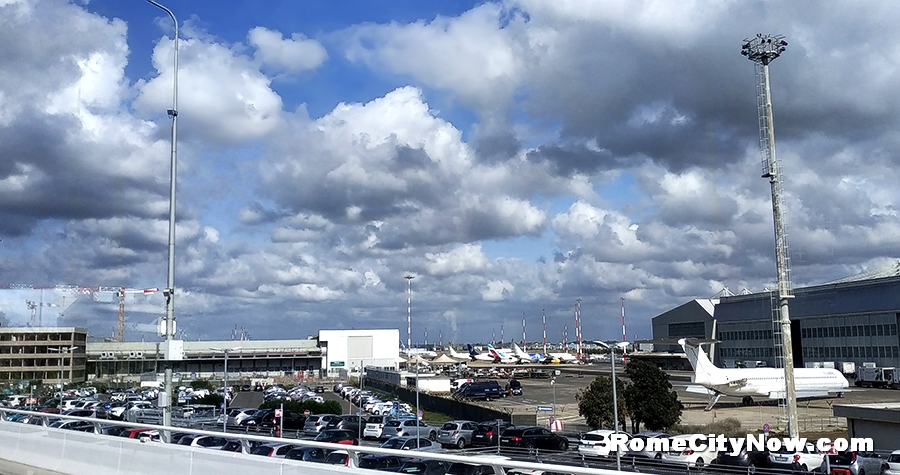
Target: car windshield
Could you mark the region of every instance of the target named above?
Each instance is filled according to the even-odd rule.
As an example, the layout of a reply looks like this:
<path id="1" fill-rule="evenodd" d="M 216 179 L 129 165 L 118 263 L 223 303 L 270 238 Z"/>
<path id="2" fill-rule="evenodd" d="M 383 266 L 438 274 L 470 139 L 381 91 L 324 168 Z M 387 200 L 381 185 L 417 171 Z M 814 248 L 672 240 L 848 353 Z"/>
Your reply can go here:
<path id="1" fill-rule="evenodd" d="M 396 438 L 392 438 L 394 439 L 390 439 L 381 445 L 381 448 L 394 449 L 399 449 L 403 447 L 405 440 Z"/>

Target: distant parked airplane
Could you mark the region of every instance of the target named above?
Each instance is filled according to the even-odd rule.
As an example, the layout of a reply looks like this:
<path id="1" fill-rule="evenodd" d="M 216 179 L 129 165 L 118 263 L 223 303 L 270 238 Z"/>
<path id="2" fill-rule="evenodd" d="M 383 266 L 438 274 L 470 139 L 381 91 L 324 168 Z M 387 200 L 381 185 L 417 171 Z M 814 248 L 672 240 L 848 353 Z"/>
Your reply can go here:
<path id="1" fill-rule="evenodd" d="M 406 348 L 401 340 L 401 348 L 400 352 L 409 358 L 421 357 L 422 358 L 433 359 L 437 357 L 437 353 L 433 351 L 421 348 Z"/>
<path id="2" fill-rule="evenodd" d="M 515 356 L 508 353 L 508 350 L 498 349 L 494 348 L 492 344 L 488 344 L 488 351 L 490 355 L 494 357 L 494 362 L 508 364 L 513 364 L 518 363 L 519 359 Z"/>
<path id="3" fill-rule="evenodd" d="M 705 394 L 713 396 L 706 408 L 708 412 L 722 395 L 742 397 L 743 404 L 751 405 L 755 397 L 766 399 L 781 399 L 785 397 L 785 386 L 784 370 L 780 368 L 734 368 L 724 369 L 716 367 L 709 359 L 698 343 L 680 339 L 678 341 L 695 371 L 692 382 L 700 386 L 689 386 L 685 389 L 689 392 Z M 797 399 L 803 399 L 839 396 L 850 391 L 847 379 L 837 369 L 821 368 L 794 368 L 795 392 Z"/>
<path id="4" fill-rule="evenodd" d="M 475 351 L 471 344 L 467 345 L 469 353 L 469 358 L 473 361 L 485 361 L 494 362 L 495 358 L 491 355 L 487 353 L 479 353 Z"/>
<path id="5" fill-rule="evenodd" d="M 522 350 L 517 344 L 513 343 L 513 351 L 518 363 L 540 362 L 544 360 L 546 356 L 541 353 L 528 353 Z"/>

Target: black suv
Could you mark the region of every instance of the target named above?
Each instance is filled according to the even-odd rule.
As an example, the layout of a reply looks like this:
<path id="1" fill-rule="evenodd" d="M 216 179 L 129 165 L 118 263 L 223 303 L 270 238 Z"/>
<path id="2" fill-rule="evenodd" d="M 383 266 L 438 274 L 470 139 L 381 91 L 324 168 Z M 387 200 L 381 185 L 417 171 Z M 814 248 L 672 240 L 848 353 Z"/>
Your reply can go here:
<path id="1" fill-rule="evenodd" d="M 519 396 L 523 395 L 523 392 L 521 382 L 516 379 L 512 379 L 507 383 L 506 388 L 509 393 L 514 396 Z"/>
<path id="2" fill-rule="evenodd" d="M 511 447 L 524 448 L 530 450 L 534 449 L 555 450 L 564 451 L 568 450 L 569 443 L 567 438 L 558 435 L 543 427 L 529 426 L 531 427 L 517 427 L 506 429 L 502 434 L 500 438 L 500 447 Z"/>

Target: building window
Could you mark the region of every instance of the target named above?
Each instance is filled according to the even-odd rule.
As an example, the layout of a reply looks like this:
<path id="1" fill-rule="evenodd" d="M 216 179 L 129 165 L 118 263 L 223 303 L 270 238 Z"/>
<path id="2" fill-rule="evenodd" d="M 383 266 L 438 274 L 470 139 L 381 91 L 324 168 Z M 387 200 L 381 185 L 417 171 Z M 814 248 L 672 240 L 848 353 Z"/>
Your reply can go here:
<path id="1" fill-rule="evenodd" d="M 857 326 L 853 326 L 852 329 L 852 337 L 857 337 L 859 332 Z"/>
<path id="2" fill-rule="evenodd" d="M 897 346 L 893 346 L 892 349 L 892 357 L 896 358 L 899 357 L 900 357 L 900 350 Z"/>
<path id="3" fill-rule="evenodd" d="M 876 335 L 879 336 L 884 336 L 883 325 L 879 324 L 880 325 L 876 325 Z"/>
<path id="4" fill-rule="evenodd" d="M 668 325 L 668 331 L 669 337 L 694 337 L 705 338 L 707 334 L 706 331 L 705 322 L 686 322 L 682 323 L 672 323 Z"/>
<path id="5" fill-rule="evenodd" d="M 897 325 L 895 324 L 891 324 L 890 327 L 890 335 L 895 336 L 893 335 L 897 335 Z"/>
<path id="6" fill-rule="evenodd" d="M 846 337 L 846 327 L 842 326 L 843 327 L 839 327 L 840 337 Z"/>

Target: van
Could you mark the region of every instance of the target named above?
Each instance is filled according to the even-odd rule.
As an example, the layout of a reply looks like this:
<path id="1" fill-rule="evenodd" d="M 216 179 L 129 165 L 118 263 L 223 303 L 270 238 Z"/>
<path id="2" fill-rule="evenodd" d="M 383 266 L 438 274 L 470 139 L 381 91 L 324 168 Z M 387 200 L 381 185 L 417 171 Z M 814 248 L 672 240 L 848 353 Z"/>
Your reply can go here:
<path id="1" fill-rule="evenodd" d="M 459 398 L 476 400 L 479 399 L 488 400 L 495 398 L 504 397 L 506 393 L 496 380 L 489 380 L 487 381 L 478 381 L 462 385 L 458 391 L 454 395 Z"/>

